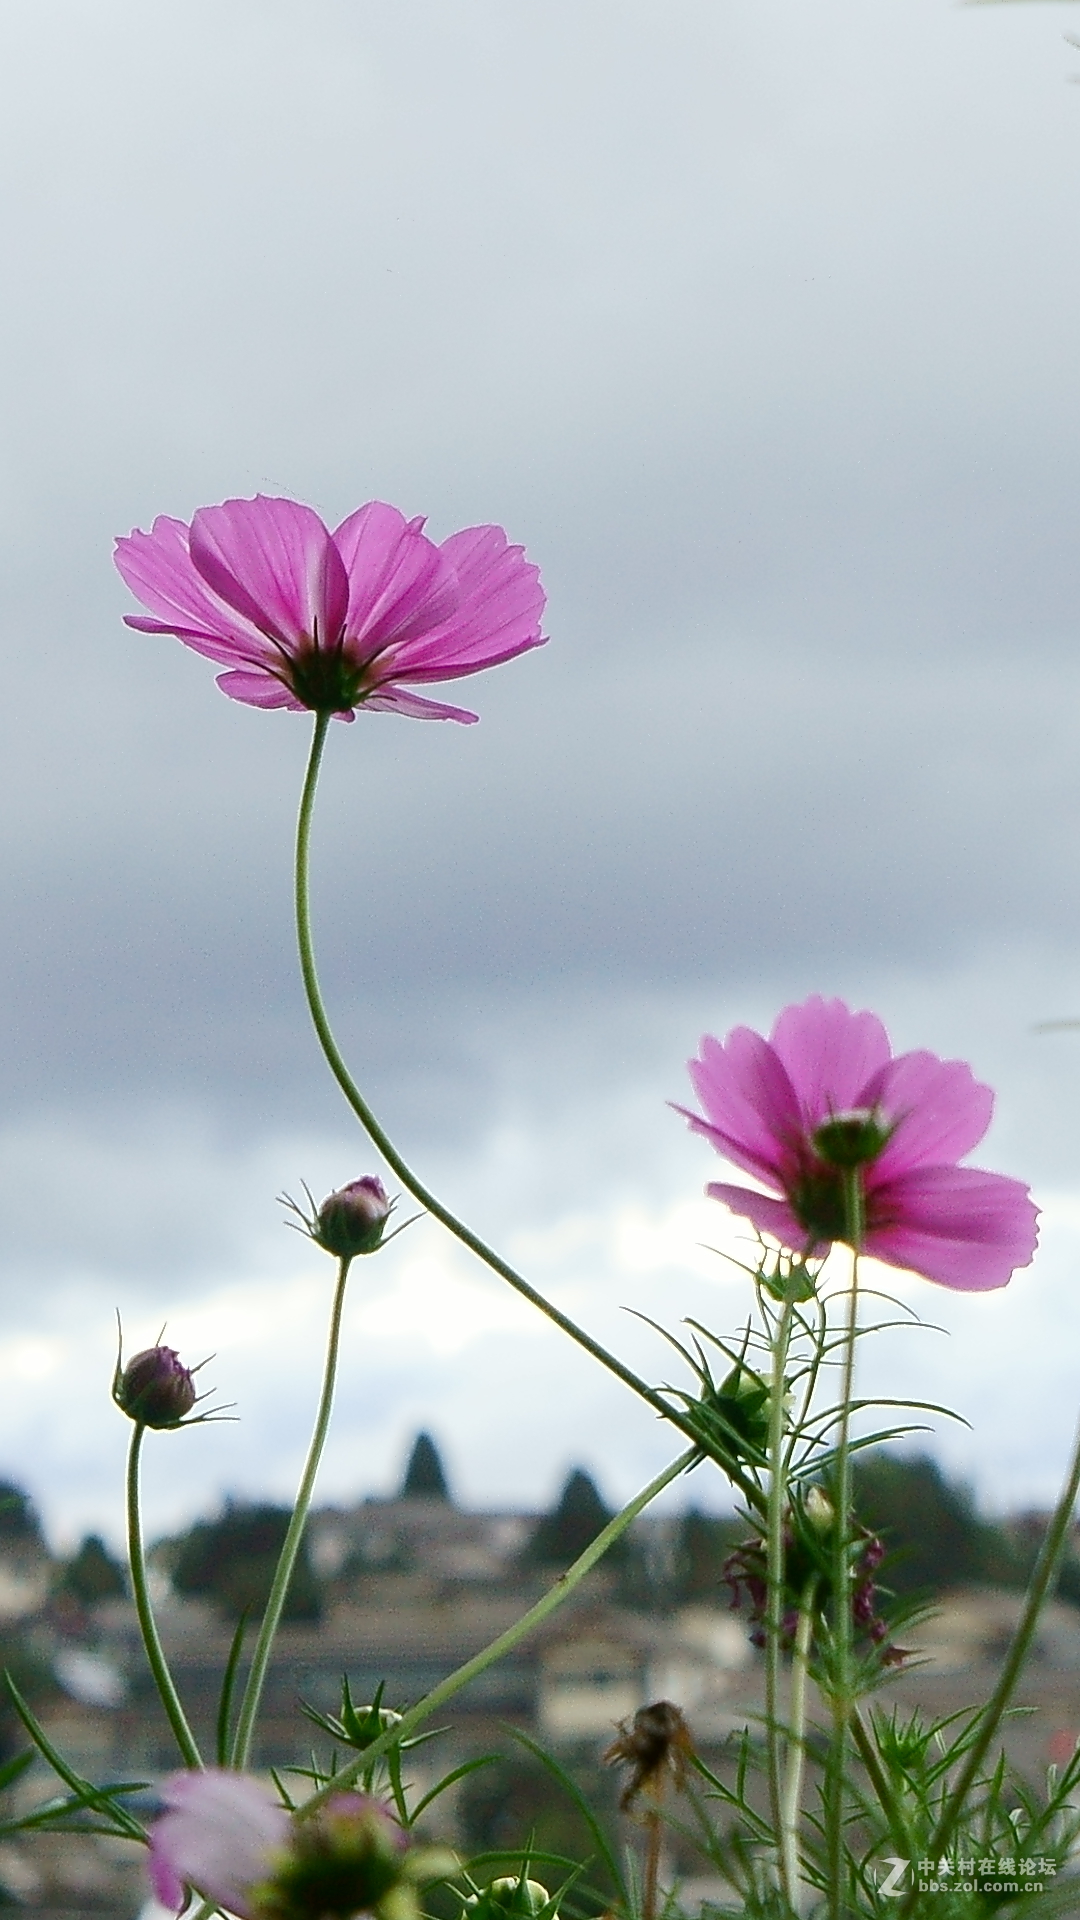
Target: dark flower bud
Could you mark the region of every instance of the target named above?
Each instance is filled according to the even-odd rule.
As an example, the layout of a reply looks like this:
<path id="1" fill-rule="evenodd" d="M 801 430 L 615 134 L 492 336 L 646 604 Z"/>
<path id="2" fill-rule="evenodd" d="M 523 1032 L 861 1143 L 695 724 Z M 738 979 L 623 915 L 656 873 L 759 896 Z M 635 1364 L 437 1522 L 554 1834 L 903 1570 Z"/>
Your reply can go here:
<path id="1" fill-rule="evenodd" d="M 373 1253 L 381 1245 L 393 1204 L 377 1176 L 367 1175 L 330 1194 L 317 1209 L 309 1190 L 304 1188 L 311 1210 L 309 1214 L 287 1195 L 281 1196 L 282 1203 L 296 1216 L 300 1227 L 316 1244 L 339 1259 L 351 1260 L 354 1256 Z"/>
<path id="2" fill-rule="evenodd" d="M 175 1350 L 160 1345 L 138 1353 L 122 1369 L 118 1363 L 113 1385 L 113 1398 L 117 1405 L 136 1423 L 157 1429 L 178 1426 L 194 1408 L 197 1396 L 193 1373 L 184 1366 Z"/>
<path id="3" fill-rule="evenodd" d="M 375 1251 L 381 1242 L 392 1205 L 380 1180 L 375 1176 L 364 1176 L 330 1195 L 318 1210 L 314 1239 L 327 1251 L 342 1259 Z"/>

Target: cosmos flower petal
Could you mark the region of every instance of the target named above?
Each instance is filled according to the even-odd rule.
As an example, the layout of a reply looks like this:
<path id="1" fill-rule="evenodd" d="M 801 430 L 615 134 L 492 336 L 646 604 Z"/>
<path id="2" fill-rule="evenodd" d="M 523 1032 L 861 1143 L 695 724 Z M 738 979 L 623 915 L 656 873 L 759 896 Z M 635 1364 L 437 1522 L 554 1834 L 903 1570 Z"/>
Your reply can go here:
<path id="1" fill-rule="evenodd" d="M 886 1029 L 878 1017 L 869 1012 L 852 1012 L 841 1000 L 813 996 L 803 1003 L 786 1008 L 778 1017 L 769 1041 L 787 1070 L 811 1127 L 830 1115 L 866 1104 L 864 1097 L 865 1084 L 890 1061 L 891 1049 Z"/>
<path id="2" fill-rule="evenodd" d="M 254 670 L 233 669 L 217 676 L 217 684 L 229 697 L 242 703 L 265 709 L 285 708 L 303 712 L 302 704 L 285 684 L 271 673 Z"/>
<path id="3" fill-rule="evenodd" d="M 1024 1184 L 1002 1175 L 969 1168 L 937 1166 L 914 1169 L 890 1184 L 886 1203 L 896 1217 L 894 1223 L 869 1230 L 865 1250 L 892 1265 L 907 1268 L 945 1286 L 966 1291 L 987 1291 L 1005 1286 L 1015 1269 L 1029 1265 L 1036 1249 L 1038 1212 Z"/>
<path id="4" fill-rule="evenodd" d="M 453 566 L 460 602 L 445 623 L 395 653 L 394 676 L 416 683 L 476 672 L 546 643 L 539 626 L 546 602 L 537 567 L 525 561 L 523 548 L 509 544 L 504 531 L 496 526 L 480 526 L 457 533 L 443 543 L 439 553 Z"/>
<path id="5" fill-rule="evenodd" d="M 377 711 L 395 712 L 407 716 L 422 719 L 446 719 L 468 724 L 477 723 L 479 716 L 469 710 L 433 701 L 413 693 L 405 688 L 389 685 L 380 688 L 364 701 L 365 708 Z"/>
<path id="6" fill-rule="evenodd" d="M 190 555 L 200 575 L 225 603 L 286 649 L 317 635 L 321 646 L 334 646 L 340 637 L 349 603 L 349 581 L 343 561 L 328 530 L 313 509 L 287 499 L 258 496 L 253 500 L 235 499 L 197 511 L 190 526 Z"/>
<path id="7" fill-rule="evenodd" d="M 125 622 L 143 631 L 168 633 L 223 664 L 262 659 L 268 644 L 260 630 L 243 620 L 211 590 L 191 561 L 187 526 L 168 516 L 157 516 L 149 533 L 136 530 L 115 542 L 115 565 L 129 588 L 158 618 L 150 622 L 130 615 Z"/>
<path id="8" fill-rule="evenodd" d="M 694 1130 L 708 1133 L 720 1151 L 738 1167 L 781 1185 L 792 1154 L 787 1143 L 797 1138 L 803 1125 L 799 1105 L 787 1071 L 768 1042 L 748 1028 L 735 1028 L 722 1046 L 712 1035 L 703 1037 L 700 1058 L 688 1063 L 691 1080 L 707 1118 L 689 1115 Z"/>
<path id="9" fill-rule="evenodd" d="M 719 1201 L 741 1217 L 748 1219 L 759 1232 L 770 1235 L 791 1251 L 808 1254 L 816 1250 L 807 1243 L 806 1231 L 786 1203 L 740 1186 L 714 1182 L 707 1185 L 706 1195 Z"/>
<path id="10" fill-rule="evenodd" d="M 162 1903 L 181 1909 L 185 1884 L 246 1919 L 253 1913 L 247 1899 L 251 1889 L 266 1880 L 287 1844 L 290 1828 L 289 1814 L 262 1783 L 244 1774 L 215 1770 L 173 1775 L 161 1788 L 167 1811 L 152 1824 L 150 1839 L 150 1872 L 155 1891 Z"/>
<path id="11" fill-rule="evenodd" d="M 437 626 L 452 611 L 459 597 L 453 570 L 434 543 L 423 534 L 422 523 L 407 522 L 398 509 L 376 500 L 358 509 L 335 530 L 334 539 L 349 578 L 348 634 L 364 658 L 385 651 Z"/>
<path id="12" fill-rule="evenodd" d="M 879 1105 L 886 1119 L 897 1122 L 896 1131 L 868 1175 L 873 1186 L 913 1167 L 952 1164 L 977 1146 L 990 1125 L 994 1105 L 992 1089 L 977 1081 L 967 1064 L 959 1061 L 943 1061 L 927 1051 L 905 1053 L 887 1065 L 867 1087 L 864 1105 Z"/>

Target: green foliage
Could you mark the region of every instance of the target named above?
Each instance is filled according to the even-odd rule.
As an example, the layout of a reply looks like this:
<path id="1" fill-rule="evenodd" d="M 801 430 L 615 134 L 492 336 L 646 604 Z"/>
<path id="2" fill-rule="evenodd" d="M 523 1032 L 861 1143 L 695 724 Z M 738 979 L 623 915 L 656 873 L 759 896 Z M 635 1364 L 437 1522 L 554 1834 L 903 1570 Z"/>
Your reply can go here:
<path id="1" fill-rule="evenodd" d="M 617 1825 L 615 1776 L 603 1775 L 598 1783 L 591 1755 L 578 1784 L 576 1767 L 553 1769 L 530 1742 L 524 1752 L 500 1756 L 498 1763 L 471 1775 L 463 1787 L 458 1809 L 463 1841 L 469 1853 L 509 1860 L 525 1853 L 537 1862 L 549 1855 L 584 1866 L 584 1879 L 574 1887 L 573 1910 L 588 1915 L 618 1909 L 623 1890 L 615 1851 L 597 1840 L 604 1827 L 613 1832 Z"/>
<path id="2" fill-rule="evenodd" d="M 968 1488 L 947 1481 L 938 1463 L 926 1456 L 900 1458 L 875 1450 L 856 1458 L 853 1474 L 856 1512 L 861 1522 L 884 1540 L 889 1556 L 883 1579 L 897 1594 L 935 1593 L 967 1583 L 1018 1584 L 1024 1579 L 1024 1565 L 1006 1531 L 978 1517 Z"/>
<path id="3" fill-rule="evenodd" d="M 414 1443 L 406 1469 L 400 1495 L 402 1499 L 424 1499 L 450 1503 L 449 1487 L 441 1457 L 434 1441 L 428 1433 L 421 1432 Z"/>
<path id="4" fill-rule="evenodd" d="M 268 1505 L 229 1504 L 216 1520 L 198 1523 L 178 1542 L 172 1566 L 172 1580 L 177 1592 L 211 1599 L 228 1618 L 238 1619 L 246 1613 L 257 1618 L 264 1610 L 290 1518 L 289 1509 Z M 303 1545 L 286 1598 L 284 1618 L 312 1622 L 322 1614 L 320 1588 Z"/>

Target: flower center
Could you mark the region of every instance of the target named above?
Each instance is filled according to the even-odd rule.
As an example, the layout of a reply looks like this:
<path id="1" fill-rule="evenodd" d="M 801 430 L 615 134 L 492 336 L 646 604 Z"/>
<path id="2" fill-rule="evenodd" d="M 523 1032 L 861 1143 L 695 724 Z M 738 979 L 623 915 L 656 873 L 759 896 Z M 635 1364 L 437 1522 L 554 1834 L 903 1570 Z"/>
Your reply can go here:
<path id="1" fill-rule="evenodd" d="M 884 1121 L 878 1109 L 853 1109 L 833 1114 L 816 1128 L 810 1140 L 817 1157 L 830 1168 L 848 1170 L 867 1164 L 877 1158 L 888 1142 L 894 1129 Z"/>
<path id="2" fill-rule="evenodd" d="M 362 697 L 361 691 L 365 669 L 347 658 L 340 646 L 321 648 L 317 640 L 305 642 L 291 657 L 288 664 L 288 681 L 297 698 L 308 708 L 317 712 L 339 712 L 352 710 Z"/>

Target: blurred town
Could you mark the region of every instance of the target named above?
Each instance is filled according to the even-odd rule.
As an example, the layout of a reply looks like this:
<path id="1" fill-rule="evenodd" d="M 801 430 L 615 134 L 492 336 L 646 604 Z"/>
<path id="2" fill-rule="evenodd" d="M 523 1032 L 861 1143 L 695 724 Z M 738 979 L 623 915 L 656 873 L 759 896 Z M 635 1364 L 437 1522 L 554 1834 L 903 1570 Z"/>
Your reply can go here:
<path id="1" fill-rule="evenodd" d="M 563 1610 L 457 1696 L 435 1723 L 445 1730 L 409 1754 L 408 1775 L 422 1790 L 467 1759 L 495 1755 L 433 1804 L 429 1828 L 469 1851 L 525 1842 L 584 1858 L 592 1849 L 575 1807 L 529 1742 L 551 1754 L 616 1830 L 620 1781 L 601 1762 L 619 1724 L 648 1702 L 668 1699 L 682 1708 L 701 1756 L 722 1772 L 736 1739 L 762 1714 L 762 1670 L 744 1611 L 734 1610 L 725 1566 L 746 1525 L 691 1509 L 678 1515 L 645 1516 Z M 467 1512 L 454 1503 L 436 1443 L 419 1435 L 396 1496 L 313 1513 L 268 1692 L 257 1762 L 262 1769 L 304 1767 L 313 1748 L 325 1760 L 331 1742 L 301 1709 L 334 1715 L 347 1676 L 353 1702 L 408 1706 L 518 1618 L 611 1516 L 589 1473 L 575 1469 L 549 1513 Z M 87 1778 L 146 1782 L 148 1789 L 176 1764 L 176 1753 L 150 1681 L 121 1564 L 101 1539 L 88 1536 L 69 1560 L 52 1555 L 28 1496 L 14 1486 L 0 1488 L 0 1652 L 51 1740 Z M 882 1698 L 942 1716 L 984 1698 L 1014 1625 L 1045 1520 L 1037 1514 L 989 1524 L 931 1460 L 867 1455 L 858 1469 L 859 1514 L 889 1542 L 886 1582 L 897 1595 L 935 1595 L 935 1614 L 913 1634 L 919 1655 L 896 1669 Z M 288 1515 L 277 1506 L 229 1504 L 218 1514 L 152 1549 L 153 1585 L 161 1635 L 196 1733 L 211 1752 L 221 1681 L 238 1618 L 262 1605 Z M 97 1836 L 37 1834 L 0 1839 L 0 1903 L 57 1920 L 92 1914 L 126 1920 L 150 1910 L 137 1851 Z M 1019 1697 L 1032 1711 L 1009 1722 L 1011 1757 L 1031 1777 L 1069 1757 L 1080 1734 L 1080 1542 L 1044 1619 Z M 38 1762 L 6 1797 L 5 1814 L 43 1801 L 54 1782 Z M 0 1707 L 0 1759 L 28 1744 L 9 1702 Z M 702 1865 L 689 1852 L 672 1863 L 693 1885 Z"/>

